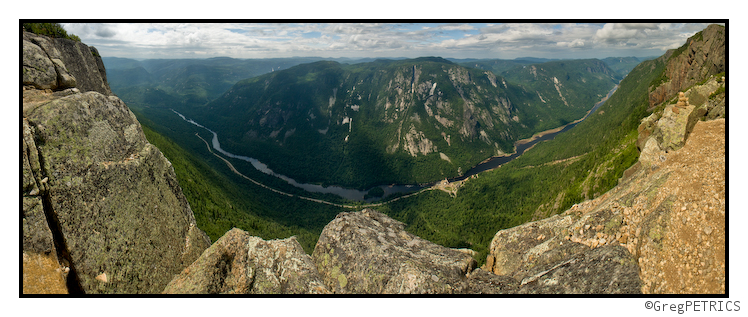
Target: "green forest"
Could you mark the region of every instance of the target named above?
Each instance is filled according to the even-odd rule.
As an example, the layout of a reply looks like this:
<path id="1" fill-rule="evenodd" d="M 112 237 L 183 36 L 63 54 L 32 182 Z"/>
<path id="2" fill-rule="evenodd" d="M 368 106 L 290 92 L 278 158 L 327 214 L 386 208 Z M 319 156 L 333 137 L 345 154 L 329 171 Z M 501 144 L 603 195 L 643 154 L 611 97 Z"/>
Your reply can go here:
<path id="1" fill-rule="evenodd" d="M 295 66 L 288 69 L 240 81 L 219 98 L 205 105 L 184 111 L 220 134 L 223 147 L 229 152 L 254 157 L 267 164 L 275 171 L 304 183 L 334 184 L 357 189 L 368 189 L 376 185 L 428 183 L 456 176 L 489 157 L 502 153 L 511 153 L 515 141 L 541 131 L 558 127 L 580 118 L 613 87 L 620 77 L 598 60 L 587 60 L 544 63 L 533 78 L 522 77 L 523 69 L 516 69 L 506 80 L 487 71 L 463 67 L 441 58 L 431 57 L 408 60 L 385 60 L 349 65 L 323 61 Z M 427 139 L 438 151 L 414 155 L 405 151 L 406 136 Z M 566 96 L 558 96 L 562 90 Z"/>
<path id="2" fill-rule="evenodd" d="M 498 230 L 514 226 L 564 210 L 574 204 L 599 195 L 616 185 L 623 172 L 636 161 L 638 154 L 635 143 L 638 121 L 646 115 L 646 93 L 650 83 L 662 73 L 663 61 L 652 60 L 640 64 L 621 82 L 618 91 L 592 116 L 568 132 L 558 135 L 554 140 L 540 143 L 519 158 L 499 168 L 467 181 L 455 197 L 436 189 L 375 208 L 407 224 L 406 230 L 423 238 L 450 247 L 467 247 L 479 252 L 476 258 L 480 263 L 484 260 L 492 237 Z M 170 110 L 175 105 L 184 105 L 185 97 L 163 86 L 144 85 L 115 91 L 123 97 L 138 118 L 149 141 L 158 147 L 171 162 L 200 227 L 215 241 L 234 226 L 266 239 L 285 238 L 295 235 L 307 253 L 311 253 L 322 228 L 340 212 L 351 210 L 283 196 L 256 185 L 234 174 L 225 163 L 214 156 L 196 134 L 207 140 L 213 137 L 207 131 L 183 121 Z M 373 161 L 382 160 L 379 164 L 392 164 L 365 144 L 375 143 L 382 133 L 373 125 L 368 138 L 351 139 L 344 153 L 350 154 L 348 158 L 320 157 L 338 165 L 353 164 L 352 169 L 368 177 L 375 177 L 382 172 L 370 166 Z M 308 193 L 281 180 L 257 171 L 248 162 L 230 159 L 233 165 L 244 174 L 268 186 L 285 192 L 343 204 L 361 204 L 342 199 L 338 196 Z M 426 166 L 431 169 L 414 173 L 434 174 L 441 173 L 447 163 L 442 159 L 431 160 L 421 165 L 403 164 L 399 168 L 413 172 L 415 166 Z M 338 85 L 333 76 L 329 78 L 300 73 L 295 77 L 310 76 L 308 82 Z M 366 157 L 362 162 L 351 159 L 350 153 Z M 567 64 L 544 67 L 553 70 L 563 69 Z M 300 147 L 316 145 L 287 140 Z M 351 67 L 374 67 L 375 62 Z M 522 87 L 529 87 L 534 84 L 528 78 L 526 83 Z M 600 94 L 587 98 L 599 100 Z M 371 191 L 372 196 L 382 195 Z"/>

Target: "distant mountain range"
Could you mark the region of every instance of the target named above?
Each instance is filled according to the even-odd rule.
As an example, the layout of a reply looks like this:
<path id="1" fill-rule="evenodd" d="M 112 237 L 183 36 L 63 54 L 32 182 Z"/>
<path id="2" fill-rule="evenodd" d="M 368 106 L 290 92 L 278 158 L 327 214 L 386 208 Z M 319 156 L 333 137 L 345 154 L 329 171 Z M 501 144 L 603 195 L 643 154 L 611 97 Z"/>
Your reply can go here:
<path id="1" fill-rule="evenodd" d="M 601 60 L 552 60 L 527 57 L 513 60 L 465 60 L 426 57 L 415 59 L 334 59 L 319 61 L 314 58 L 243 59 L 223 58 L 172 60 L 138 60 L 118 58 L 103 58 L 111 88 L 131 107 L 147 114 L 147 108 L 177 109 L 219 133 L 224 147 L 237 154 L 258 158 L 277 172 L 300 181 L 363 188 L 381 184 L 430 182 L 459 175 L 488 157 L 513 152 L 513 143 L 534 133 L 560 126 L 580 118 L 623 77 L 620 73 L 634 67 L 631 58 Z"/>

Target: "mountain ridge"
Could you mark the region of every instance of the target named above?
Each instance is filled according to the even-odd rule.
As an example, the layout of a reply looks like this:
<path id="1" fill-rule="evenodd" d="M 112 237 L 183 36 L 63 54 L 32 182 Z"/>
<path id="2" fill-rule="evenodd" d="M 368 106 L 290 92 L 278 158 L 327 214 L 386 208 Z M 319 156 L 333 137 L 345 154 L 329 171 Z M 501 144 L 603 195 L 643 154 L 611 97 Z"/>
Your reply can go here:
<path id="1" fill-rule="evenodd" d="M 220 133 L 231 152 L 252 156 L 269 163 L 274 170 L 303 182 L 331 184 L 362 188 L 391 183 L 422 183 L 459 175 L 486 158 L 512 151 L 514 141 L 522 136 L 556 127 L 578 119 L 598 100 L 573 98 L 565 101 L 569 75 L 551 82 L 550 86 L 539 88 L 548 100 L 524 87 L 512 84 L 490 72 L 462 67 L 443 59 L 432 57 L 412 60 L 383 61 L 346 65 L 324 62 L 298 65 L 289 69 L 240 81 L 222 96 L 205 106 L 191 112 Z M 608 71 L 607 78 L 593 79 L 603 83 L 595 97 L 602 97 L 615 83 L 612 72 Z M 372 167 L 381 173 L 359 169 L 364 166 Z M 574 75 L 573 80 L 594 80 Z M 351 161 L 353 156 L 365 162 Z M 562 119 L 554 119 L 552 114 L 558 115 Z"/>

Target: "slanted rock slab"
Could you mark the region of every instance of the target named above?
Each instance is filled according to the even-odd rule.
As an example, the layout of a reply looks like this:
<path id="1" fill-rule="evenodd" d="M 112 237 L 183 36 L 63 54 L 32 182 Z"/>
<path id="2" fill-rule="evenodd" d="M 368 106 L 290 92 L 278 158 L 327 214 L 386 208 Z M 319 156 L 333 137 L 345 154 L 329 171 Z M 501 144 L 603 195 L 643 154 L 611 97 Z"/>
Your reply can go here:
<path id="1" fill-rule="evenodd" d="M 641 294 L 641 281 L 638 275 L 638 266 L 633 256 L 623 247 L 612 245 L 593 249 L 575 255 L 564 261 L 545 268 L 537 274 L 521 280 L 519 293 L 528 294 Z"/>
<path id="2" fill-rule="evenodd" d="M 235 227 L 219 239 L 198 258 L 195 262 L 185 269 L 168 284 L 163 293 L 168 294 L 329 294 L 309 256 L 305 254 L 300 244 L 293 237 L 281 240 L 265 241 Z"/>
<path id="3" fill-rule="evenodd" d="M 323 229 L 312 256 L 313 260 L 325 283 L 335 293 L 387 294 L 424 293 L 462 293 L 468 291 L 467 274 L 476 266 L 475 260 L 468 254 L 438 245 L 406 232 L 404 224 L 374 210 L 366 209 L 359 212 L 347 212 L 341 213 Z"/>

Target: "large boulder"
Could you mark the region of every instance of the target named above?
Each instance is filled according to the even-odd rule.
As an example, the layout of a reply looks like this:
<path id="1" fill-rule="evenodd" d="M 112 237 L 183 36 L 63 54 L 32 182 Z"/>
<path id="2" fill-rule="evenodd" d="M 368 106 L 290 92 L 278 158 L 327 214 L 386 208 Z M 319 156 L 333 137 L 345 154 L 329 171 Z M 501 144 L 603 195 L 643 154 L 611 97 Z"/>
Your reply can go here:
<path id="1" fill-rule="evenodd" d="M 294 238 L 266 241 L 237 228 L 229 231 L 202 254 L 195 262 L 185 269 L 170 282 L 163 293 L 168 294 L 322 294 L 329 293 L 310 258 Z"/>
<path id="2" fill-rule="evenodd" d="M 62 248 L 58 252 L 70 265 L 72 292 L 99 293 L 160 293 L 172 277 L 195 260 L 210 243 L 207 235 L 196 227 L 194 216 L 177 182 L 172 166 L 159 150 L 147 142 L 139 124 L 132 113 L 120 99 L 95 92 L 81 93 L 74 88 L 58 93 L 48 94 L 35 90 L 24 91 L 24 104 L 23 108 L 25 139 L 35 142 L 24 142 L 29 163 L 29 177 L 25 171 L 22 187 L 29 205 L 24 235 L 32 245 L 48 245 L 49 235 L 45 231 L 31 230 L 35 227 L 42 228 L 41 213 L 45 215 L 56 244 Z M 33 200 L 38 196 L 43 204 Z M 38 162 L 31 161 L 34 156 L 38 157 Z"/>
<path id="3" fill-rule="evenodd" d="M 345 212 L 340 214 L 324 228 L 313 253 L 312 257 L 326 285 L 335 293 L 360 293 L 364 294 L 389 293 L 463 293 L 469 290 L 467 274 L 475 267 L 476 262 L 470 255 L 429 242 L 405 231 L 405 225 L 378 212 L 370 209 L 365 209 L 359 212 Z"/>
<path id="4" fill-rule="evenodd" d="M 642 164 L 648 166 L 658 161 L 662 151 L 666 152 L 681 149 L 698 120 L 713 119 L 725 116 L 724 78 L 712 76 L 703 83 L 694 86 L 684 92 L 680 92 L 677 103 L 666 105 L 662 111 L 653 113 L 642 121 L 638 129 L 639 135 L 637 141 L 637 145 L 642 155 Z"/>
<path id="5" fill-rule="evenodd" d="M 670 105 L 666 107 L 661 118 L 658 122 L 652 137 L 656 138 L 661 149 L 665 151 L 670 151 L 679 149 L 684 145 L 686 139 L 692 130 L 697 121 L 705 115 L 706 109 L 689 104 L 684 107 L 680 107 L 676 105 Z"/>
<path id="6" fill-rule="evenodd" d="M 499 275 L 506 275 L 519 281 L 517 293 L 552 293 L 615 294 L 640 293 L 641 282 L 638 276 L 638 268 L 633 256 L 624 247 L 610 248 L 615 246 L 612 240 L 598 239 L 595 229 L 603 233 L 602 219 L 609 219 L 613 215 L 606 213 L 578 218 L 571 214 L 558 215 L 542 220 L 499 231 L 492 240 L 488 257 L 483 269 Z M 577 234 L 585 236 L 584 229 L 588 232 L 585 237 L 568 238 L 573 230 L 578 230 Z M 609 228 L 608 232 L 612 232 L 616 228 Z M 595 251 L 599 247 L 606 251 Z M 614 227 L 616 223 L 612 223 L 607 226 Z"/>
<path id="7" fill-rule="evenodd" d="M 23 74 L 22 85 L 29 85 L 39 89 L 45 89 L 60 90 L 75 87 L 83 92 L 94 91 L 107 95 L 113 95 L 106 79 L 106 74 L 102 59 L 95 48 L 73 40 L 60 38 L 54 38 L 23 31 Z"/>

